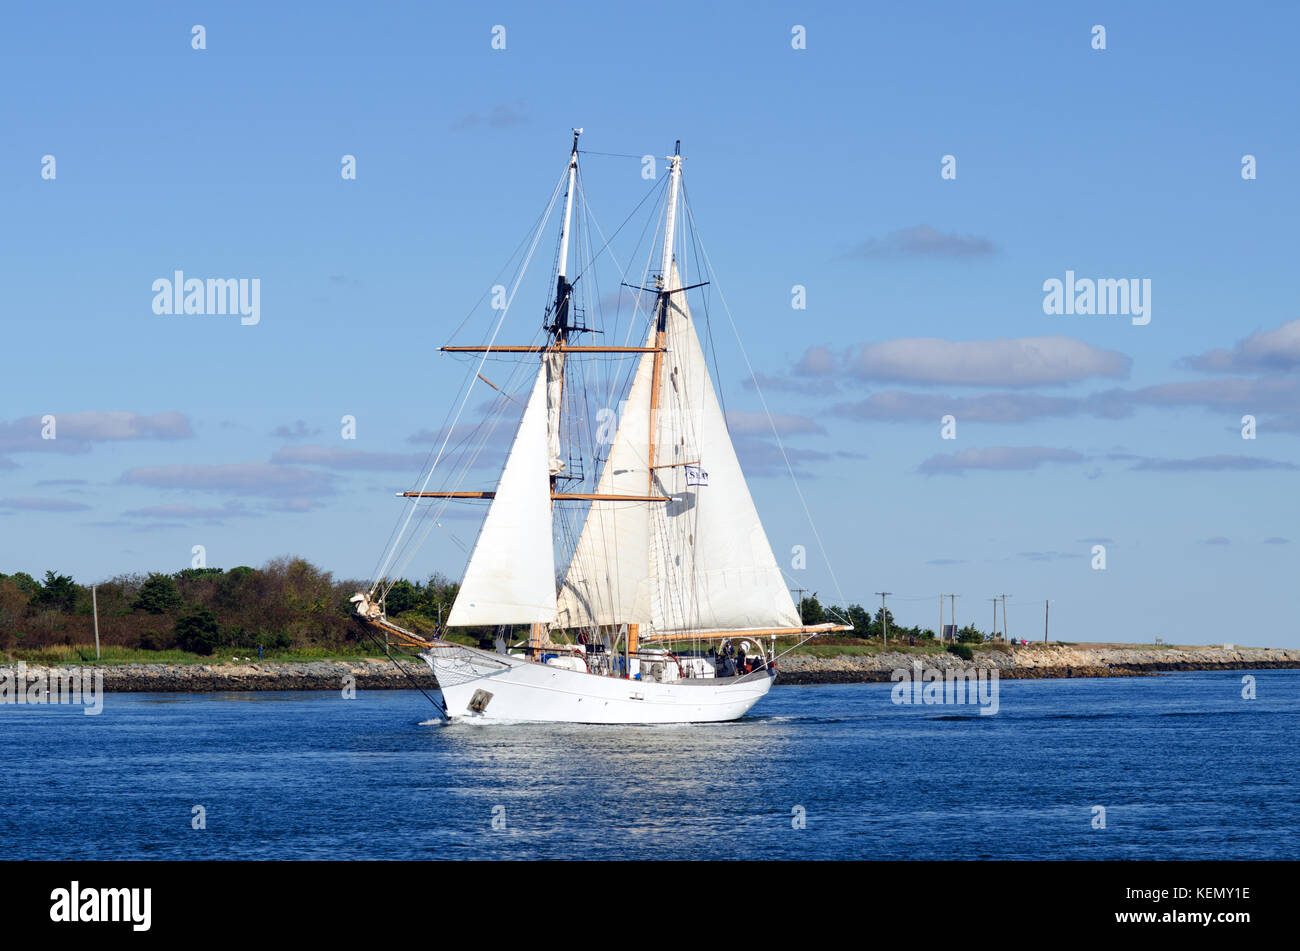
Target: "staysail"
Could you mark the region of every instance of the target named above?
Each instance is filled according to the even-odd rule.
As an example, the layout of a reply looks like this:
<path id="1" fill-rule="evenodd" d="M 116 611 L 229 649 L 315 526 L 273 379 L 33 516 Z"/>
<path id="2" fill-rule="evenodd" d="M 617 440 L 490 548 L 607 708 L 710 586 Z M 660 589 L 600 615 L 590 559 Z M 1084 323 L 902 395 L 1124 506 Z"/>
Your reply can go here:
<path id="1" fill-rule="evenodd" d="M 654 468 L 649 465 L 654 353 L 642 356 L 597 492 L 650 492 L 669 498 L 669 502 L 593 503 L 559 596 L 557 624 L 564 627 L 630 622 L 644 625 L 642 636 L 700 632 L 782 629 L 800 627 L 800 619 L 770 547 L 740 468 L 691 318 L 679 272 L 674 263 L 667 280 L 668 302 L 653 428 Z"/>
<path id="2" fill-rule="evenodd" d="M 447 620 L 447 626 L 547 623 L 556 618 L 556 602 L 548 425 L 547 367 L 541 365 L 496 492 L 477 539 L 458 594 Z"/>

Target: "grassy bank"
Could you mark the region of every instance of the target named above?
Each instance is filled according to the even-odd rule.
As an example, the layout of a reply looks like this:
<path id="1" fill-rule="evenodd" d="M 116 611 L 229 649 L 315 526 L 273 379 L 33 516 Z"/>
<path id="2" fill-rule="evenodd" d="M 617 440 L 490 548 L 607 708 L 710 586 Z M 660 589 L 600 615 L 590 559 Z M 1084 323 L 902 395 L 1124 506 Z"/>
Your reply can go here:
<path id="1" fill-rule="evenodd" d="M 209 664 L 250 660 L 258 662 L 257 650 L 221 648 L 206 656 L 180 650 L 149 650 L 116 646 L 106 646 L 102 648 L 100 660 L 96 660 L 95 647 L 91 645 L 61 645 L 29 649 L 16 649 L 0 652 L 3 662 L 21 662 L 51 666 L 154 664 Z M 354 651 L 318 648 L 264 650 L 262 663 L 282 663 L 336 660 L 355 660 L 377 655 L 373 645 L 366 645 L 370 649 L 366 650 L 360 646 Z"/>

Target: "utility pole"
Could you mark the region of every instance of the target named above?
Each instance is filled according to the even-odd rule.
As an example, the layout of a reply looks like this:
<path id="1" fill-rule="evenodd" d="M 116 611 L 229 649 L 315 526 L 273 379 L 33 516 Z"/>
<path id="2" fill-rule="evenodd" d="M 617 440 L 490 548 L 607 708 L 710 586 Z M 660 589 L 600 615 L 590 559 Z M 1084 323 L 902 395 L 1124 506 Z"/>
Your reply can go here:
<path id="1" fill-rule="evenodd" d="M 1048 626 L 1050 611 L 1050 600 L 1045 600 L 1045 618 L 1044 641 L 1045 645 L 1048 641 Z"/>
<path id="2" fill-rule="evenodd" d="M 799 596 L 799 600 L 797 601 L 797 605 L 801 627 L 804 623 L 803 615 L 804 601 L 803 595 L 809 589 L 798 588 L 793 589 Z"/>
<path id="3" fill-rule="evenodd" d="M 996 640 L 997 632 L 996 624 L 997 612 L 997 597 L 987 599 L 993 602 L 993 617 L 992 638 Z"/>
<path id="4" fill-rule="evenodd" d="M 1002 594 L 1001 597 L 1003 608 L 1003 634 L 1004 640 L 1008 640 L 1008 629 L 1006 611 L 1006 598 L 1010 595 Z M 996 612 L 996 604 L 995 606 L 995 614 Z"/>
<path id="5" fill-rule="evenodd" d="M 936 633 L 937 633 L 939 642 L 943 643 L 943 600 L 944 596 L 941 592 L 939 595 L 939 625 Z"/>
<path id="6" fill-rule="evenodd" d="M 882 597 L 882 647 L 887 646 L 887 622 L 888 618 L 885 605 L 885 599 L 887 595 L 892 594 L 891 592 L 875 592 Z"/>
<path id="7" fill-rule="evenodd" d="M 954 633 L 953 637 L 955 642 L 957 629 L 955 621 L 955 597 L 960 596 L 955 594 L 949 594 L 950 602 L 950 614 L 952 625 L 954 629 Z"/>
<path id="8" fill-rule="evenodd" d="M 94 627 L 97 661 L 101 659 L 100 643 L 97 610 L 97 601 L 96 586 L 92 586 L 92 608 L 94 620 Z"/>

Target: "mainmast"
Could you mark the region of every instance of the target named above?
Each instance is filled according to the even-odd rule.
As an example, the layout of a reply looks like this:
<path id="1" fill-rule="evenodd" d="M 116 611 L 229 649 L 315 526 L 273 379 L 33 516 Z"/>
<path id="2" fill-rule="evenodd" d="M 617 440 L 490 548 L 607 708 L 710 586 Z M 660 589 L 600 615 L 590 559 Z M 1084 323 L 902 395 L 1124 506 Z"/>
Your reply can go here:
<path id="1" fill-rule="evenodd" d="M 647 494 L 653 494 L 654 488 L 656 418 L 659 406 L 659 396 L 669 301 L 671 296 L 668 285 L 673 264 L 674 243 L 680 175 L 680 140 L 676 140 L 675 155 L 669 157 L 669 179 L 661 271 L 658 280 L 658 299 L 656 305 L 656 332 L 655 336 L 651 393 L 648 458 L 649 464 Z"/>
<path id="2" fill-rule="evenodd" d="M 680 176 L 680 140 L 676 140 L 674 155 L 669 157 L 669 179 L 661 269 L 658 279 L 658 293 L 650 404 L 649 421 L 647 497 L 655 495 L 655 437 L 660 398 L 660 389 L 668 310 L 671 293 L 668 289 L 674 258 L 674 244 Z M 629 622 L 626 643 L 628 656 L 635 654 L 639 646 L 639 624 Z"/>
<path id="3" fill-rule="evenodd" d="M 659 278 L 660 298 L 660 331 L 663 331 L 663 316 L 667 295 L 665 290 L 673 260 L 675 228 L 680 177 L 680 140 L 676 140 L 675 155 L 668 157 L 670 178 L 668 189 L 668 201 L 666 214 L 661 273 Z"/>

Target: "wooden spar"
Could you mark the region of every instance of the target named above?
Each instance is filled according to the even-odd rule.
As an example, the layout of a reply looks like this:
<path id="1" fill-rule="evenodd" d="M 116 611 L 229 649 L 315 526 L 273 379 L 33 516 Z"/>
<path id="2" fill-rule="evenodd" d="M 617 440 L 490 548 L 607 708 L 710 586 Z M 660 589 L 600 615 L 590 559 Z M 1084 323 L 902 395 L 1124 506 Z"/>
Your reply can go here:
<path id="1" fill-rule="evenodd" d="M 792 628 L 775 628 L 748 630 L 695 632 L 659 635 L 647 635 L 644 640 L 651 643 L 669 643 L 681 641 L 722 639 L 752 637 L 813 635 L 835 631 L 853 631 L 852 625 L 845 625 L 828 623 L 824 624 Z"/>
<path id="2" fill-rule="evenodd" d="M 665 293 L 679 293 L 683 292 L 710 284 L 707 280 L 673 290 L 664 292 Z M 632 285 L 622 281 L 621 286 L 627 287 L 636 290 L 652 293 L 660 293 L 658 288 L 645 287 L 638 285 Z"/>
<path id="3" fill-rule="evenodd" d="M 383 631 L 405 646 L 426 649 L 432 646 L 432 641 L 425 639 L 390 622 L 383 618 L 362 618 L 363 622 Z"/>
<path id="4" fill-rule="evenodd" d="M 439 349 L 444 352 L 476 352 L 527 353 L 555 352 L 568 353 L 637 353 L 654 352 L 664 349 L 660 347 L 561 345 L 557 346 L 541 345 L 535 346 L 503 345 L 499 346 L 445 346 Z"/>
<path id="5" fill-rule="evenodd" d="M 400 493 L 398 497 L 419 498 L 455 498 L 478 499 L 491 499 L 495 498 L 495 492 L 473 491 L 446 491 L 444 492 L 408 492 Z"/>
<path id="6" fill-rule="evenodd" d="M 697 466 L 701 464 L 697 459 L 696 461 L 676 463 L 668 463 L 658 464 L 650 466 L 651 469 L 669 468 L 691 466 Z"/>
<path id="7" fill-rule="evenodd" d="M 625 664 L 624 669 L 630 679 L 630 668 L 627 662 L 631 657 L 637 654 L 639 642 L 639 625 L 635 623 L 629 623 L 627 626 L 627 635 L 625 647 Z"/>
<path id="8" fill-rule="evenodd" d="M 648 495 L 576 493 L 554 493 L 550 494 L 552 500 L 573 501 L 615 501 L 638 502 L 667 502 L 671 500 L 668 496 Z M 401 492 L 398 497 L 415 498 L 452 498 L 475 499 L 495 499 L 495 491 L 428 491 L 424 492 Z"/>
<path id="9" fill-rule="evenodd" d="M 671 497 L 659 495 L 647 495 L 643 496 L 618 494 L 572 493 L 552 493 L 552 500 L 597 501 L 624 501 L 647 502 L 666 502 L 671 501 Z"/>

